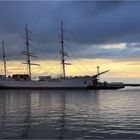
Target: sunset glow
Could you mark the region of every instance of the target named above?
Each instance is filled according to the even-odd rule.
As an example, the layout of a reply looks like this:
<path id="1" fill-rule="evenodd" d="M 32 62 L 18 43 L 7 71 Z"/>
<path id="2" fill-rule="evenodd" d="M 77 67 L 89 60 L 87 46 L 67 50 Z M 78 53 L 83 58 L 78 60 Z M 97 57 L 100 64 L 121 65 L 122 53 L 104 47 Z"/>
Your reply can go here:
<path id="1" fill-rule="evenodd" d="M 129 61 L 122 62 L 105 59 L 76 59 L 78 60 L 74 60 L 68 61 L 73 65 L 70 65 L 66 66 L 66 72 L 67 76 L 75 76 L 92 75 L 96 74 L 96 68 L 98 64 L 100 67 L 100 71 L 110 70 L 110 71 L 102 76 L 104 80 L 107 77 L 112 79 L 113 78 L 129 78 L 131 79 L 140 78 L 140 66 L 139 62 Z M 37 67 L 38 66 L 32 66 L 32 77 L 37 77 L 40 75 L 50 75 L 54 77 L 62 75 L 61 74 L 61 66 L 59 61 L 51 60 L 47 61 L 35 61 L 35 63 L 39 63 L 41 66 Z M 7 74 L 10 75 L 17 73 L 22 74 L 28 73 L 28 71 L 27 66 L 23 64 L 19 61 L 8 61 L 7 64 Z M 3 71 L 3 65 L 1 61 L 1 67 L 0 72 L 2 75 Z"/>

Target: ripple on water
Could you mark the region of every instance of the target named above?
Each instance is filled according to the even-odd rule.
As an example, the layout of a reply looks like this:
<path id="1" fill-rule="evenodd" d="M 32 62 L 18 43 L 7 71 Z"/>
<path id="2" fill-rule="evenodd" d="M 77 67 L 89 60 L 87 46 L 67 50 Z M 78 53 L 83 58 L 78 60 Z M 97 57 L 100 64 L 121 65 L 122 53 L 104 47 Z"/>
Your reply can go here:
<path id="1" fill-rule="evenodd" d="M 116 138 L 115 139 L 121 138 L 124 139 L 133 138 L 140 138 L 140 90 L 132 90 L 125 89 L 127 90 L 105 91 L 17 91 L 7 91 L 1 92 L 0 97 L 0 138 L 45 138 L 54 139 L 61 138 L 70 139 L 68 138 L 91 139 L 101 139 L 105 138 L 110 139 Z"/>

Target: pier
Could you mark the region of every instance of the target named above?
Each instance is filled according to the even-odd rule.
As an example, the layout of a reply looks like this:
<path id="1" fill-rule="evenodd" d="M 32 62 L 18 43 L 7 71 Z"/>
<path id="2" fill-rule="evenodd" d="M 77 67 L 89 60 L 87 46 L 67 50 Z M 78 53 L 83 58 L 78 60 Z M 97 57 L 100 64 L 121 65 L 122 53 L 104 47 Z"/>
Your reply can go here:
<path id="1" fill-rule="evenodd" d="M 137 84 L 133 84 L 129 83 L 131 84 L 124 84 L 124 86 L 127 86 L 136 87 L 140 86 L 140 84 L 135 83 Z"/>

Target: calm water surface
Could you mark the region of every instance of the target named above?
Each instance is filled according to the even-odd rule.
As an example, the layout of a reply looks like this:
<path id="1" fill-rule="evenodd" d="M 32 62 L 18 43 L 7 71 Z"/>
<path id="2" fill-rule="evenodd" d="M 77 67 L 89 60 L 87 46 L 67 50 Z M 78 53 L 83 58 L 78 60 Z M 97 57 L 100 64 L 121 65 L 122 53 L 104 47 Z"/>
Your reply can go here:
<path id="1" fill-rule="evenodd" d="M 57 139 L 82 138 L 87 139 L 92 138 L 104 138 L 108 139 L 119 138 L 140 138 L 140 88 L 131 89 L 127 89 L 112 91 L 113 90 L 107 91 L 73 91 L 29 91 L 27 90 L 23 91 L 17 90 L 19 91 L 11 90 L 13 91 L 0 90 L 0 138 L 33 138 L 31 139 L 40 138 Z"/>

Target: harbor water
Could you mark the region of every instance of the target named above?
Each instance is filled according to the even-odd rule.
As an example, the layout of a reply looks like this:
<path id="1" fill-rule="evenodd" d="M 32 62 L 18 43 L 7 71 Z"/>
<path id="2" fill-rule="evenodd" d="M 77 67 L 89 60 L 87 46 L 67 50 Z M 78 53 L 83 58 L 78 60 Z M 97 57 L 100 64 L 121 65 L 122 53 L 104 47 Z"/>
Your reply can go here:
<path id="1" fill-rule="evenodd" d="M 77 91 L 73 90 L 66 91 L 62 90 L 59 91 L 55 90 L 41 90 L 43 91 L 35 90 L 0 90 L 0 138 L 5 139 L 3 138 L 18 139 L 22 138 L 33 139 L 71 139 L 75 138 L 92 139 L 120 139 L 131 139 L 140 138 L 140 88 L 125 88 L 127 89 L 115 90 L 101 90 L 97 91 L 91 90 L 87 91 L 81 90 Z"/>

